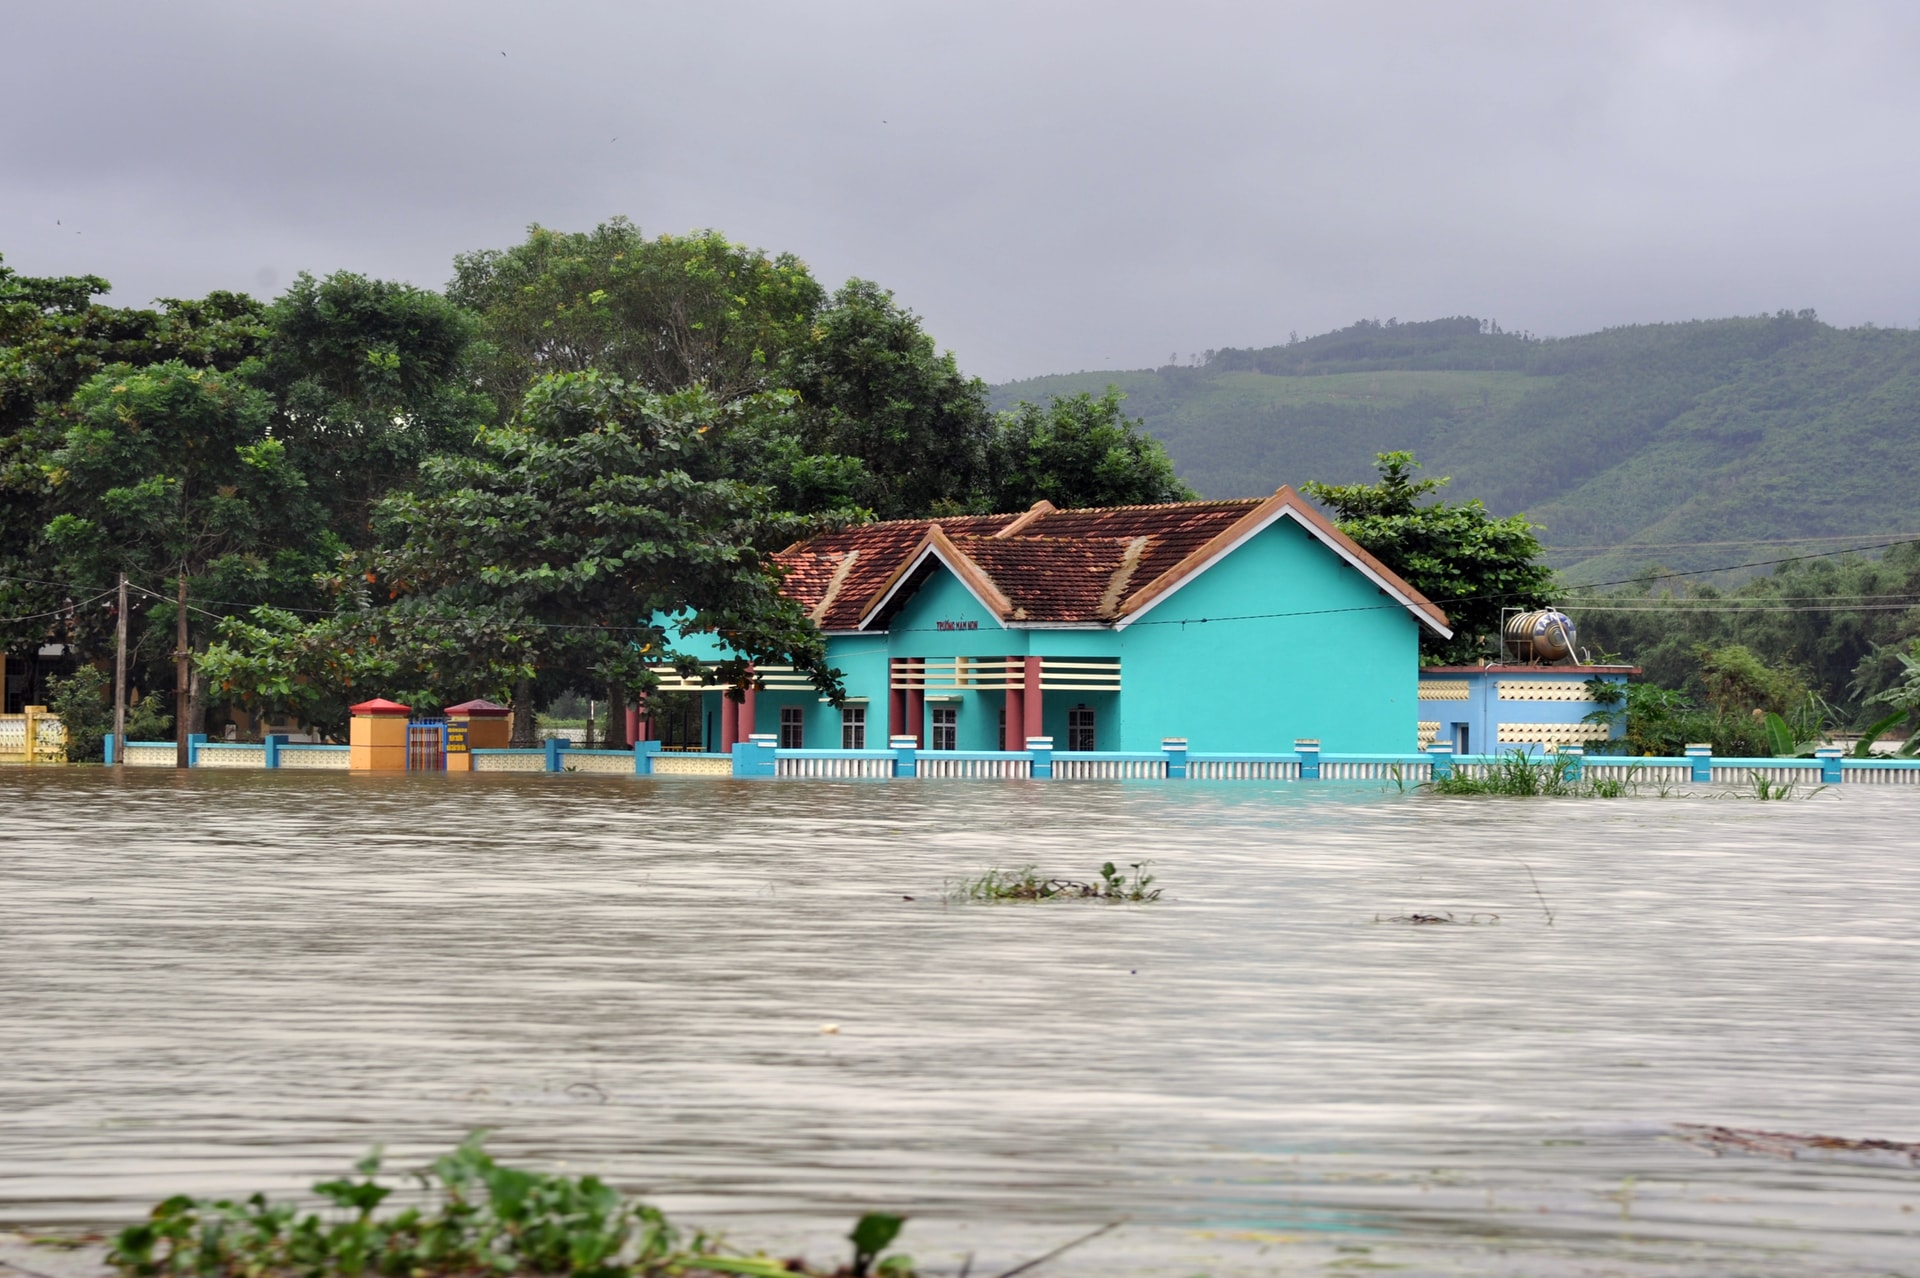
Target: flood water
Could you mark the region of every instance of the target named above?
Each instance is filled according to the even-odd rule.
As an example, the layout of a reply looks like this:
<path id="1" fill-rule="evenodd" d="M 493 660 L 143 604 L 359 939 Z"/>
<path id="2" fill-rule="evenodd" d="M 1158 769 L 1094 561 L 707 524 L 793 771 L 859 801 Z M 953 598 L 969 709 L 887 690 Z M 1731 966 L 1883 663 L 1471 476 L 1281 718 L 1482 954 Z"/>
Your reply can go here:
<path id="1" fill-rule="evenodd" d="M 850 1217 L 871 1206 L 911 1213 L 904 1242 L 928 1271 L 990 1273 L 1113 1219 L 1123 1227 L 1048 1266 L 1044 1273 L 1295 1273 L 1395 1265 L 1413 1273 L 1762 1274 L 1920 1272 L 1920 1168 L 1711 1154 L 1676 1137 L 1676 1123 L 1920 1141 L 1920 792 L 1858 788 L 1779 803 L 1701 796 L 1606 801 L 1446 799 L 1361 785 L 663 782 L 577 776 L 395 778 L 74 770 L 0 773 L 0 1225 L 126 1222 L 168 1193 L 296 1192 L 382 1143 L 394 1168 L 412 1167 L 481 1127 L 498 1157 L 609 1177 L 739 1241 L 837 1256 Z M 1088 877 L 1106 860 L 1149 860 L 1167 895 L 1152 905 L 952 903 L 942 884 L 996 865 Z M 1411 926 L 1388 919 L 1451 911 L 1460 925 Z"/>

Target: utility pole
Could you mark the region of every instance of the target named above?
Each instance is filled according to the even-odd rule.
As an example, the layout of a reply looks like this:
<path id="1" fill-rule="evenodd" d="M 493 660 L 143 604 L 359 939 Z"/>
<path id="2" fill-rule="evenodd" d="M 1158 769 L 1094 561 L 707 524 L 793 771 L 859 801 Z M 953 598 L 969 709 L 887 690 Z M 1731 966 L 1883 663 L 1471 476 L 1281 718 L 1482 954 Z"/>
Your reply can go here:
<path id="1" fill-rule="evenodd" d="M 128 586 L 126 574 L 123 570 L 119 575 L 116 620 L 116 651 L 114 697 L 114 761 L 116 767 L 124 767 L 127 747 L 126 725 L 127 688 L 126 683 L 128 620 Z"/>
<path id="2" fill-rule="evenodd" d="M 182 769 L 189 767 L 188 713 L 189 707 L 189 649 L 187 607 L 187 577 L 182 572 L 178 578 L 176 673 L 177 682 L 176 701 L 176 767 Z"/>

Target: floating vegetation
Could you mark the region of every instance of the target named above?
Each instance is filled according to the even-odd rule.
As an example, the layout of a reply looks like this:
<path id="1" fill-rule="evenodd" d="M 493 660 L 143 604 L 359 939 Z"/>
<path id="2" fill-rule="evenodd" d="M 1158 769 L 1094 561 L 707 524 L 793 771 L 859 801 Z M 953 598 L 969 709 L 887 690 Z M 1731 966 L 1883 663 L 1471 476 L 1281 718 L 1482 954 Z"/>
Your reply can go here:
<path id="1" fill-rule="evenodd" d="M 1581 765 L 1578 757 L 1555 754 L 1536 757 L 1516 748 L 1487 765 L 1457 765 L 1448 776 L 1435 777 L 1422 786 L 1431 793 L 1452 796 L 1491 795 L 1522 797 L 1571 797 L 1612 799 L 1637 793 L 1637 784 L 1629 777 L 1583 781 L 1578 774 Z"/>
<path id="2" fill-rule="evenodd" d="M 1416 912 L 1408 914 L 1386 917 L 1375 915 L 1374 922 L 1404 924 L 1418 926 L 1441 925 L 1493 925 L 1501 920 L 1497 913 L 1472 913 L 1464 919 L 1456 918 L 1451 912 L 1435 914 Z"/>
<path id="3" fill-rule="evenodd" d="M 313 1186 L 334 1211 L 304 1213 L 256 1194 L 242 1202 L 174 1196 L 155 1206 L 148 1222 L 120 1231 L 106 1259 L 131 1278 L 370 1278 L 460 1278 L 527 1273 L 593 1278 L 670 1278 L 701 1273 L 776 1278 L 832 1273 L 849 1278 L 911 1278 L 911 1258 L 884 1254 L 899 1235 L 905 1219 L 884 1213 L 864 1214 L 850 1233 L 851 1261 L 833 1271 L 811 1269 L 802 1262 L 736 1251 L 715 1234 L 682 1232 L 654 1207 L 629 1198 L 594 1176 L 574 1178 L 501 1166 L 483 1151 L 477 1134 L 415 1176 L 429 1202 L 380 1217 L 374 1213 L 395 1190 L 378 1182 L 379 1151 L 355 1165 L 362 1179 L 336 1179 Z"/>
<path id="4" fill-rule="evenodd" d="M 1062 878 L 1042 878 L 1033 864 L 1014 871 L 990 869 L 978 877 L 961 881 L 949 887 L 949 895 L 955 899 L 978 901 L 1026 901 L 1062 898 L 1097 899 L 1113 902 L 1149 902 L 1159 899 L 1162 890 L 1152 886 L 1156 877 L 1146 872 L 1147 861 L 1130 863 L 1131 877 L 1109 860 L 1100 867 L 1098 883 Z"/>
<path id="5" fill-rule="evenodd" d="M 1796 1134 L 1698 1124 L 1675 1124 L 1675 1130 L 1681 1139 L 1718 1156 L 1731 1152 L 1797 1160 L 1808 1158 L 1835 1161 L 1852 1161 L 1920 1167 L 1920 1143 Z"/>

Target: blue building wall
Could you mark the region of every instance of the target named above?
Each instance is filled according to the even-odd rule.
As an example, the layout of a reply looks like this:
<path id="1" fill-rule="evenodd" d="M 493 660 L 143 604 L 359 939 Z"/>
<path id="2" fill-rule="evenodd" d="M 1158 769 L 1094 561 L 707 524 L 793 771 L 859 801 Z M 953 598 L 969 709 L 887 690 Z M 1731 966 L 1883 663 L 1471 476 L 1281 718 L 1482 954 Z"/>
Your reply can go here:
<path id="1" fill-rule="evenodd" d="M 1419 620 L 1291 519 L 1272 524 L 1121 632 L 1126 712 L 1124 749 L 1155 749 L 1163 736 L 1185 736 L 1194 750 L 1287 750 L 1296 737 L 1319 738 L 1328 751 L 1372 753 L 1411 750 L 1416 736 Z M 1251 620 L 1203 620 L 1252 616 Z"/>
<path id="2" fill-rule="evenodd" d="M 1536 754 L 1559 745 L 1580 745 L 1592 750 L 1624 735 L 1623 721 L 1605 725 L 1586 723 L 1587 716 L 1603 707 L 1593 697 L 1586 681 L 1596 678 L 1622 687 L 1637 670 L 1631 667 L 1547 667 L 1501 665 L 1428 669 L 1419 678 L 1421 738 L 1451 745 L 1461 753 L 1496 753 L 1517 749 Z"/>

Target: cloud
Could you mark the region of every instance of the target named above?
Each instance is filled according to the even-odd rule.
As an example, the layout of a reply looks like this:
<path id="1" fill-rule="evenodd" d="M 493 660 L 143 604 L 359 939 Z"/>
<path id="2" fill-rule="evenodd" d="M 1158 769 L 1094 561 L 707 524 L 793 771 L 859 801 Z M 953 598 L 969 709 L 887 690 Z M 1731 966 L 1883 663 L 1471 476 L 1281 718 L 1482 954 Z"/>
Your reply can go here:
<path id="1" fill-rule="evenodd" d="M 1422 3 L 858 5 L 584 3 L 537 9 L 485 0 L 407 6 L 71 3 L 12 11 L 10 98 L 36 106 L 0 119 L 0 253 L 29 273 L 102 272 L 125 303 L 347 268 L 439 286 L 456 252 L 513 243 L 530 222 L 580 229 L 621 212 L 653 232 L 714 225 L 740 240 L 802 255 L 829 284 L 855 274 L 888 284 L 971 369 L 991 378 L 1160 362 L 1168 351 L 1271 342 L 1369 317 L 1472 313 L 1541 333 L 1810 305 L 1837 321 L 1911 324 L 1920 314 L 1920 257 L 1908 249 L 1920 176 L 1906 161 L 1920 110 L 1920 12 L 1903 5 Z"/>

